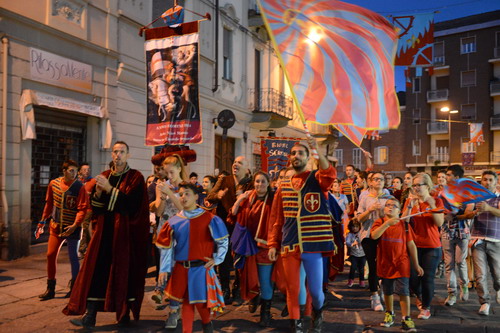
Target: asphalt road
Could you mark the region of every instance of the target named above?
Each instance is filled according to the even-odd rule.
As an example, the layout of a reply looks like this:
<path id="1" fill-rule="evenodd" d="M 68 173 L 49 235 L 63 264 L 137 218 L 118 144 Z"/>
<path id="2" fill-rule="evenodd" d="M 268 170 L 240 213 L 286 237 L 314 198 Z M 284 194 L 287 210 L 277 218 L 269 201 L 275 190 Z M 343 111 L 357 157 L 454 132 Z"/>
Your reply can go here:
<path id="1" fill-rule="evenodd" d="M 15 261 L 0 261 L 0 332 L 84 332 L 69 323 L 70 318 L 60 313 L 68 300 L 63 298 L 67 291 L 67 284 L 70 278 L 70 270 L 66 247 L 62 249 L 59 261 L 57 276 L 56 298 L 42 303 L 37 296 L 46 289 L 46 264 L 44 252 L 46 245 L 40 244 L 33 247 L 35 254 Z M 346 288 L 346 273 L 342 273 L 335 282 L 330 284 L 327 299 L 328 305 L 324 313 L 325 321 L 323 332 L 400 332 L 400 318 L 399 305 L 395 303 L 397 319 L 395 326 L 390 328 L 379 328 L 379 322 L 383 320 L 383 313 L 370 310 L 369 291 L 359 288 L 356 283 L 353 288 Z M 436 293 L 431 309 L 432 317 L 427 321 L 416 319 L 418 312 L 413 302 L 411 314 L 419 332 L 475 332 L 500 332 L 500 305 L 492 303 L 490 317 L 477 315 L 479 305 L 475 291 L 471 290 L 469 302 L 459 302 L 454 306 L 450 307 L 442 305 L 446 296 L 445 279 L 436 279 Z M 228 306 L 225 312 L 214 319 L 214 327 L 217 332 L 288 332 L 289 319 L 279 316 L 284 305 L 283 297 L 276 293 L 272 311 L 273 317 L 272 328 L 263 329 L 258 326 L 259 310 L 253 314 L 249 313 L 246 305 L 238 306 Z M 177 330 L 167 330 L 163 328 L 168 308 L 158 309 L 150 299 L 154 284 L 154 278 L 148 277 L 146 285 L 146 293 L 141 313 L 141 320 L 126 328 L 120 328 L 115 325 L 114 313 L 99 313 L 97 317 L 97 325 L 93 332 L 181 332 L 180 324 Z M 197 314 L 195 318 L 194 331 L 201 331 L 201 323 Z"/>

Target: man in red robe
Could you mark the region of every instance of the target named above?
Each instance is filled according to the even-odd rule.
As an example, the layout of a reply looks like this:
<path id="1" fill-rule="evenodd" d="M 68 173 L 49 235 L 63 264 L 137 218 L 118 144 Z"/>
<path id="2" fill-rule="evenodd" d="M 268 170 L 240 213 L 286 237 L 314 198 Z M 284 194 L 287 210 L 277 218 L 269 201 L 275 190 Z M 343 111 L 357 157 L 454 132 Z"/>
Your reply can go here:
<path id="1" fill-rule="evenodd" d="M 105 171 L 96 177 L 96 185 L 90 198 L 92 209 L 92 223 L 94 227 L 94 233 L 88 248 L 86 256 L 79 274 L 76 280 L 70 300 L 63 313 L 67 315 L 85 315 L 79 319 L 70 320 L 75 325 L 90 328 L 95 326 L 97 311 L 116 312 L 116 318 L 119 324 L 127 324 L 130 320 L 129 312 L 131 309 L 135 320 L 139 319 L 140 310 L 144 294 L 145 277 L 147 272 L 147 258 L 149 224 L 148 200 L 144 178 L 140 172 L 132 169 L 128 166 L 129 148 L 125 142 L 117 140 L 112 149 L 113 168 Z"/>

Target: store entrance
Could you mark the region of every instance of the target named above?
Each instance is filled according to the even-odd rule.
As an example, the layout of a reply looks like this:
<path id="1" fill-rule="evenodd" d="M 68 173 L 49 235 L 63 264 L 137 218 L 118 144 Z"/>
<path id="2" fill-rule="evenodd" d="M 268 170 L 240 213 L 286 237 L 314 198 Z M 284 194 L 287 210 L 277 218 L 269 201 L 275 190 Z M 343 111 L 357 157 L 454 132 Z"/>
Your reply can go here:
<path id="1" fill-rule="evenodd" d="M 79 164 L 86 161 L 86 139 L 87 117 L 52 109 L 35 108 L 36 132 L 37 139 L 32 141 L 32 162 L 31 197 L 32 240 L 31 244 L 48 241 L 48 227 L 45 233 L 36 241 L 34 237 L 36 226 L 41 217 L 45 203 L 45 197 L 48 185 L 51 180 L 62 175 L 61 167 L 64 161 L 70 158 Z"/>

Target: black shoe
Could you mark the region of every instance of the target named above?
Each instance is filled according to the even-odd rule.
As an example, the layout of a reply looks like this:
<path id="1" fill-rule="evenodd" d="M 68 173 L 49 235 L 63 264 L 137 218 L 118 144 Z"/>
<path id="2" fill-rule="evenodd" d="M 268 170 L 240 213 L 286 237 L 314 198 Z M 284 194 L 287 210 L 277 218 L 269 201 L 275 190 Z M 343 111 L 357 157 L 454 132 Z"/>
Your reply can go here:
<path id="1" fill-rule="evenodd" d="M 323 310 L 322 308 L 318 310 L 317 310 L 313 308 L 312 321 L 312 326 L 309 331 L 311 333 L 321 333 L 322 326 L 323 322 Z"/>
<path id="2" fill-rule="evenodd" d="M 52 299 L 55 297 L 55 290 L 56 280 L 54 279 L 55 280 L 48 279 L 47 282 L 47 288 L 45 292 L 43 294 L 39 295 L 40 300 L 43 301 L 47 300 Z"/>
<path id="3" fill-rule="evenodd" d="M 69 282 L 69 286 L 70 290 L 68 292 L 65 296 L 65 298 L 69 298 L 71 295 L 72 290 L 74 285 L 74 281 L 72 278 Z"/>
<path id="4" fill-rule="evenodd" d="M 232 298 L 233 305 L 238 306 L 242 305 L 244 302 L 241 296 L 239 288 L 237 289 L 233 289 L 232 294 L 233 300 Z"/>
<path id="5" fill-rule="evenodd" d="M 202 324 L 203 332 L 204 333 L 213 333 L 214 331 L 213 324 L 211 320 L 210 322 L 206 324 Z"/>
<path id="6" fill-rule="evenodd" d="M 294 333 L 303 333 L 303 324 L 301 319 L 295 320 L 297 319 L 292 319 L 290 320 L 291 328 L 291 332 Z"/>
<path id="7" fill-rule="evenodd" d="M 272 317 L 270 312 L 272 300 L 262 300 L 261 302 L 261 306 L 260 317 L 259 326 L 264 327 L 269 327 L 271 322 Z"/>
<path id="8" fill-rule="evenodd" d="M 255 313 L 257 309 L 258 308 L 261 301 L 259 296 L 257 294 L 257 296 L 251 299 L 248 304 L 248 308 L 250 313 Z"/>
<path id="9" fill-rule="evenodd" d="M 99 302 L 93 301 L 88 301 L 87 304 L 87 310 L 85 314 L 80 318 L 71 319 L 70 321 L 73 325 L 90 329 L 94 327 L 95 327 L 96 322 L 96 318 Z"/>
<path id="10" fill-rule="evenodd" d="M 232 299 L 231 294 L 229 289 L 224 289 L 223 292 L 224 301 L 225 305 L 231 305 L 232 303 Z"/>
<path id="11" fill-rule="evenodd" d="M 122 317 L 117 323 L 118 326 L 121 327 L 126 327 L 130 326 L 131 321 L 130 318 L 130 314 L 128 313 Z"/>

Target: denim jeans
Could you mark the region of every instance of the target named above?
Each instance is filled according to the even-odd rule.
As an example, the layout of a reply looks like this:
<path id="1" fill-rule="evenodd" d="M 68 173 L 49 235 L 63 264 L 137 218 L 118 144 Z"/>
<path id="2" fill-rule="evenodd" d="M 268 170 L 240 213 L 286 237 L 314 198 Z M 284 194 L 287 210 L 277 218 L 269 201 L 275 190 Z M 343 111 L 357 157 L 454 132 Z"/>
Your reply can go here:
<path id="1" fill-rule="evenodd" d="M 419 265 L 424 269 L 424 275 L 419 277 L 414 267 L 411 268 L 410 287 L 413 292 L 422 300 L 422 307 L 428 309 L 429 309 L 434 293 L 434 282 L 436 270 L 441 259 L 441 248 L 417 248 Z"/>
<path id="2" fill-rule="evenodd" d="M 480 303 L 482 304 L 490 302 L 490 296 L 487 279 L 488 267 L 489 267 L 493 280 L 493 286 L 496 291 L 500 290 L 500 242 L 493 242 L 482 240 L 478 240 L 472 248 L 472 254 L 474 262 L 474 271 L 476 284 L 476 288 Z"/>
<path id="3" fill-rule="evenodd" d="M 445 271 L 447 282 L 448 293 L 452 293 L 455 294 L 457 289 L 457 272 L 460 287 L 467 286 L 469 282 L 468 277 L 468 273 L 466 260 L 468 249 L 468 245 L 469 239 L 448 239 L 442 238 L 442 247 L 444 255 L 445 267 Z"/>

